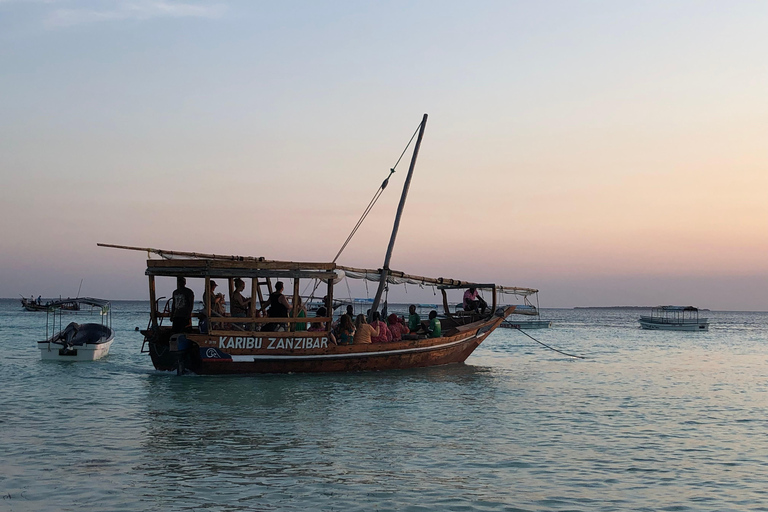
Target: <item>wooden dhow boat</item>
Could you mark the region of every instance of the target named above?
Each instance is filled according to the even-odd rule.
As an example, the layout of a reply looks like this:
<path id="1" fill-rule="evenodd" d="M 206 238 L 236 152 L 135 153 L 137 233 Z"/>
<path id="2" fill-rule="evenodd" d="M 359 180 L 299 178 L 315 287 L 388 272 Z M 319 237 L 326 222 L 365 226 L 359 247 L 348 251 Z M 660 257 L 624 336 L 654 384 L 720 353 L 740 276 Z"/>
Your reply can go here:
<path id="1" fill-rule="evenodd" d="M 77 299 L 73 299 L 69 298 L 65 299 L 50 299 L 34 300 L 33 298 L 27 299 L 22 296 L 21 303 L 23 308 L 28 311 L 35 312 L 43 312 L 48 311 L 51 307 L 64 311 L 80 311 L 80 304 Z"/>
<path id="2" fill-rule="evenodd" d="M 155 369 L 183 373 L 186 369 L 198 374 L 231 374 L 370 371 L 402 369 L 461 363 L 515 310 L 516 306 L 499 307 L 501 294 L 510 293 L 525 297 L 538 291 L 530 288 L 506 287 L 491 283 L 479 283 L 462 280 L 412 275 L 390 269 L 389 264 L 402 212 L 427 118 L 426 113 L 421 124 L 382 269 L 365 269 L 320 262 L 273 261 L 258 257 L 225 256 L 106 244 L 99 246 L 145 251 L 150 254 L 146 269 L 151 307 L 148 328 L 142 331 L 145 338 L 142 350 L 149 351 Z M 325 316 L 299 317 L 300 286 L 312 280 L 315 291 L 306 303 L 321 295 L 325 304 L 334 305 L 334 286 L 344 279 L 364 279 L 380 283 L 369 311 L 377 312 L 384 288 L 392 284 L 431 285 L 440 290 L 443 297 L 444 314 L 440 319 L 442 335 L 434 338 L 423 337 L 387 343 L 336 345 L 332 339 L 333 308 L 325 307 Z M 292 294 L 291 309 L 281 318 L 259 316 L 259 308 L 252 307 L 246 316 L 218 316 L 210 300 L 206 300 L 204 308 L 193 315 L 193 321 L 181 331 L 169 324 L 174 306 L 167 303 L 162 308 L 156 294 L 158 279 L 183 278 L 187 280 L 202 280 L 205 297 L 212 297 L 211 281 L 228 282 L 230 305 L 238 281 L 251 282 L 251 300 L 264 304 L 276 288 L 277 280 L 287 282 L 286 295 Z M 451 313 L 446 291 L 472 287 L 491 293 L 492 305 L 488 312 L 464 311 Z M 162 259 L 151 259 L 152 253 Z"/>
<path id="3" fill-rule="evenodd" d="M 379 279 L 380 270 L 350 268 L 332 263 L 307 263 L 265 260 L 260 258 L 215 256 L 195 257 L 173 251 L 158 251 L 165 255 L 173 255 L 173 259 L 151 259 L 146 262 L 151 308 L 149 326 L 142 332 L 145 337 L 145 346 L 157 370 L 179 371 L 180 365 L 197 374 L 231 374 L 358 371 L 414 368 L 463 362 L 506 317 L 514 312 L 516 306 L 497 307 L 497 298 L 502 293 L 528 294 L 537 291 L 529 288 L 514 288 L 451 279 L 416 276 L 390 270 L 386 280 L 391 284 L 409 283 L 433 285 L 443 293 L 445 314 L 441 319 L 442 336 L 438 338 L 421 338 L 394 342 L 357 345 L 334 345 L 331 339 L 332 316 L 300 318 L 296 307 L 286 318 L 260 317 L 254 307 L 248 317 L 216 316 L 207 302 L 204 310 L 193 314 L 196 321 L 179 336 L 168 323 L 171 307 L 161 307 L 155 293 L 157 279 L 181 277 L 204 280 L 205 290 L 210 290 L 210 280 L 228 281 L 234 291 L 234 279 L 250 280 L 252 289 L 263 303 L 266 293 L 272 293 L 276 279 L 293 281 L 293 305 L 298 303 L 299 289 L 303 280 L 315 280 L 324 283 L 323 293 L 332 301 L 335 283 L 348 278 Z M 471 287 L 491 291 L 493 306 L 485 316 L 475 312 L 451 313 L 447 303 L 447 290 Z M 323 323 L 323 331 L 297 330 L 297 324 Z M 283 324 L 288 326 L 286 331 L 264 330 L 266 325 Z"/>

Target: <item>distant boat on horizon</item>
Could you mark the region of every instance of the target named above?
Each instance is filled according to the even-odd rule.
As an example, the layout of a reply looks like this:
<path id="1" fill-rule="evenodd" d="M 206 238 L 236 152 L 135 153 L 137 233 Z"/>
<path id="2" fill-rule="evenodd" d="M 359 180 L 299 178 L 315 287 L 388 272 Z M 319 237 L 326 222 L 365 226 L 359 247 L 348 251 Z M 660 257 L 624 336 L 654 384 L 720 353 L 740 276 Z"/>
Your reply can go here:
<path id="1" fill-rule="evenodd" d="M 642 329 L 651 330 L 697 331 L 708 331 L 709 323 L 707 318 L 699 318 L 699 308 L 691 306 L 659 306 L 651 309 L 651 316 L 641 316 L 638 321 Z"/>
<path id="2" fill-rule="evenodd" d="M 77 311 L 80 309 L 80 305 L 76 299 L 66 298 L 68 299 L 46 299 L 38 298 L 37 300 L 33 298 L 27 299 L 22 296 L 21 303 L 24 309 L 28 311 L 35 312 L 47 311 L 50 308 L 54 308 L 66 311 Z"/>
<path id="3" fill-rule="evenodd" d="M 578 310 L 585 309 L 626 309 L 635 310 L 639 309 L 646 310 L 650 310 L 655 308 L 658 306 L 580 306 L 582 307 L 577 306 L 570 309 Z M 710 309 L 703 308 L 699 308 L 698 311 L 710 311 Z"/>

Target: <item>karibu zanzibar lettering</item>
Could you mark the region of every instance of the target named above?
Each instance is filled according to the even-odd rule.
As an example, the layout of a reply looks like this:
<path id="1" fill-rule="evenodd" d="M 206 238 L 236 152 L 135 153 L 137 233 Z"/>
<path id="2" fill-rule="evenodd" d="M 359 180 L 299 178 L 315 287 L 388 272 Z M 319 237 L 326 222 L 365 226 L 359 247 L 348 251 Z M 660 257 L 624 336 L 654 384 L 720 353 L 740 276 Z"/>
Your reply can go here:
<path id="1" fill-rule="evenodd" d="M 276 338 L 219 336 L 218 349 L 261 349 L 266 345 L 265 349 L 303 349 L 328 348 L 328 337 L 306 338 Z"/>

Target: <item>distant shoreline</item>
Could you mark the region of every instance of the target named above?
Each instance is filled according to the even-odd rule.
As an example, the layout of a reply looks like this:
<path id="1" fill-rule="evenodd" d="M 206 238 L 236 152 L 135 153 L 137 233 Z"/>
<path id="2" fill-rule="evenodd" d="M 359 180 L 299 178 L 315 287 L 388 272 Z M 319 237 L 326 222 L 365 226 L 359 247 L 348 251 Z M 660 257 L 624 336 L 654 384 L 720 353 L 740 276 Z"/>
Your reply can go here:
<path id="1" fill-rule="evenodd" d="M 562 307 L 540 307 L 541 311 L 550 310 L 626 310 L 630 311 L 643 310 L 648 310 L 658 307 L 658 306 L 578 306 L 570 307 L 566 306 Z M 768 313 L 768 311 L 762 310 L 724 310 L 712 310 L 708 308 L 699 308 L 699 311 L 706 312 L 710 311 L 729 312 Z M 149 302 L 147 297 L 142 299 L 110 299 L 112 303 L 119 302 Z M 431 307 L 440 310 L 443 306 L 439 304 L 415 303 L 422 307 Z M 5 298 L 0 298 L 0 301 L 20 301 L 20 297 L 7 297 Z M 410 302 L 393 302 L 389 304 L 400 306 L 410 304 Z M 452 307 L 456 303 L 450 303 Z"/>
<path id="2" fill-rule="evenodd" d="M 629 309 L 633 310 L 638 309 L 651 309 L 658 306 L 589 306 L 585 307 L 574 307 L 571 309 Z"/>
<path id="3" fill-rule="evenodd" d="M 591 307 L 573 307 L 572 309 L 576 310 L 593 309 L 598 310 L 613 309 L 636 310 L 652 309 L 660 306 L 593 306 Z M 710 309 L 704 308 L 698 308 L 699 311 L 710 311 Z"/>

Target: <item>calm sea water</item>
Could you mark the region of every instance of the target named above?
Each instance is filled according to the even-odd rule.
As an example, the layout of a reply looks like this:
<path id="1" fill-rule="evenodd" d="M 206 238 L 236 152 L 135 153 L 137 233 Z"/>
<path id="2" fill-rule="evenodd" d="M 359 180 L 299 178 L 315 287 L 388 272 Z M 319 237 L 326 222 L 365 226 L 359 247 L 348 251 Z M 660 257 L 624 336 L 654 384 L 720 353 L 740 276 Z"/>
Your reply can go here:
<path id="1" fill-rule="evenodd" d="M 148 356 L 140 353 L 142 338 L 133 328 L 146 326 L 148 305 L 142 302 L 115 302 L 113 322 L 118 334 L 107 359 L 91 363 L 42 362 L 34 342 L 45 334 L 45 313 L 22 312 L 18 301 L 0 301 L 0 511 L 239 510 L 456 510 L 465 511 L 768 510 L 768 313 L 712 312 L 709 333 L 650 332 L 637 329 L 638 312 L 623 310 L 545 310 L 554 328 L 527 332 L 545 343 L 589 359 L 571 359 L 541 347 L 517 331 L 497 329 L 463 365 L 408 371 L 330 375 L 279 375 L 244 377 L 181 377 L 153 370 Z"/>

